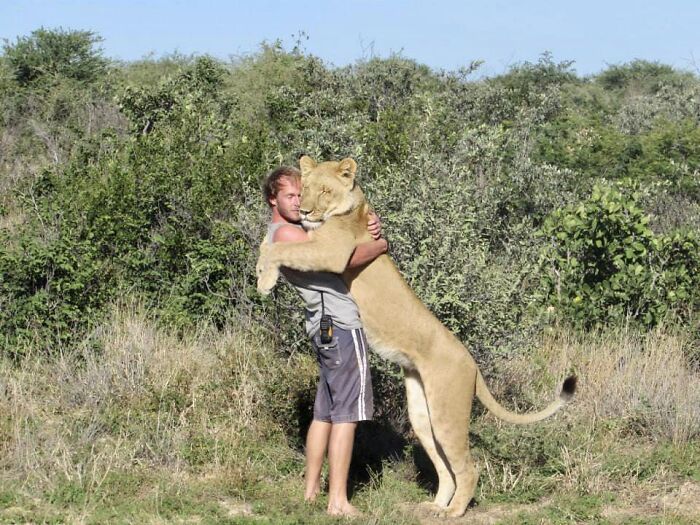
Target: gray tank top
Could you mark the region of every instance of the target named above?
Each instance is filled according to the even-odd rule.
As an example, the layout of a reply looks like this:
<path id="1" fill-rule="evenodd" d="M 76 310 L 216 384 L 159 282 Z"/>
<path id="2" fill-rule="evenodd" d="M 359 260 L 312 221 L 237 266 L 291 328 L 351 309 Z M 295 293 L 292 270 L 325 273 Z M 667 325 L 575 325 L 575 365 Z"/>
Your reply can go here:
<path id="1" fill-rule="evenodd" d="M 306 325 L 307 334 L 311 337 L 317 334 L 320 324 L 322 305 L 321 297 L 323 293 L 323 305 L 326 314 L 332 316 L 334 325 L 346 330 L 362 328 L 359 312 L 358 308 L 345 283 L 339 274 L 327 272 L 304 272 L 285 267 L 281 267 L 281 273 L 297 290 L 305 303 Z M 271 223 L 268 227 L 267 241 L 271 243 L 277 228 L 288 224 L 302 229 L 301 225 L 286 223 Z"/>

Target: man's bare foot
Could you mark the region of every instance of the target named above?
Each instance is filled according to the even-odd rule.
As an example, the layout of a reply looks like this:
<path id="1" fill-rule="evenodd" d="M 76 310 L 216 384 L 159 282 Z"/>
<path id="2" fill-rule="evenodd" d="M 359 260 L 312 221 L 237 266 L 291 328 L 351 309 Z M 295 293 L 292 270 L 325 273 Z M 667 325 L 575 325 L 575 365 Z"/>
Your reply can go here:
<path id="1" fill-rule="evenodd" d="M 311 503 L 315 502 L 320 491 L 316 491 L 308 494 L 305 494 L 304 498 L 305 502 L 310 503 Z"/>
<path id="2" fill-rule="evenodd" d="M 307 489 L 305 493 L 304 498 L 305 502 L 309 503 L 313 503 L 316 499 L 320 492 L 320 483 L 309 489 Z"/>
<path id="3" fill-rule="evenodd" d="M 329 503 L 327 510 L 327 514 L 334 516 L 338 516 L 357 517 L 362 516 L 362 513 L 356 508 L 348 502 L 341 504 L 333 504 Z"/>

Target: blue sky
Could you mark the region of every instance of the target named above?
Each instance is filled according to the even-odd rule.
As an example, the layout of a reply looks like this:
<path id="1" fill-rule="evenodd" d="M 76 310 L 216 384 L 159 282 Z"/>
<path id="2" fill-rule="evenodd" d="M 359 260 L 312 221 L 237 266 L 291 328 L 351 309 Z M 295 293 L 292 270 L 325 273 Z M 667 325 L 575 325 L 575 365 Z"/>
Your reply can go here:
<path id="1" fill-rule="evenodd" d="M 638 58 L 660 61 L 681 69 L 700 70 L 700 0 L 635 1 L 627 0 L 548 1 L 544 0 L 441 1 L 395 0 L 247 0 L 243 1 L 203 0 L 0 0 L 0 37 L 11 41 L 41 26 L 92 30 L 102 36 L 105 56 L 131 61 L 153 53 L 156 57 L 176 51 L 185 54 L 210 54 L 224 59 L 256 52 L 262 41 L 280 40 L 290 49 L 301 31 L 309 37 L 302 42 L 305 50 L 320 57 L 329 64 L 342 66 L 360 59 L 397 53 L 437 69 L 452 70 L 476 60 L 485 60 L 480 73 L 489 75 L 501 73 L 514 63 L 536 60 L 544 51 L 551 51 L 555 60 L 575 60 L 574 68 L 581 76 L 598 72 L 609 64 L 619 64 Z"/>

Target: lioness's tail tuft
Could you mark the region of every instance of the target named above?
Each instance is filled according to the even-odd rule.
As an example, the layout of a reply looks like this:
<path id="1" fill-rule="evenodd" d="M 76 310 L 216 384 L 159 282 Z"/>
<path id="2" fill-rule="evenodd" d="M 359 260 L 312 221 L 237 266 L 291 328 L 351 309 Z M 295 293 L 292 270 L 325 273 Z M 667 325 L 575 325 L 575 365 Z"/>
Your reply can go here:
<path id="1" fill-rule="evenodd" d="M 563 382 L 562 389 L 560 395 L 561 399 L 566 402 L 570 401 L 573 397 L 576 391 L 577 385 L 577 378 L 575 375 L 571 375 Z"/>

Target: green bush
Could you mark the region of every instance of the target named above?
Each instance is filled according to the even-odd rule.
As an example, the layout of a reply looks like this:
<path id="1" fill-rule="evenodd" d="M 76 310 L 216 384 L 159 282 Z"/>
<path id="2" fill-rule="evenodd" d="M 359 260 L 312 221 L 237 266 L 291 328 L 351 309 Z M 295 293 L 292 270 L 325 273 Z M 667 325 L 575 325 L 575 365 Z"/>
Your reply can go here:
<path id="1" fill-rule="evenodd" d="M 26 206 L 35 212 L 17 237 L 18 248 L 0 251 L 0 265 L 3 270 L 0 288 L 9 298 L 9 306 L 0 316 L 8 350 L 20 339 L 32 336 L 44 340 L 47 348 L 54 342 L 68 343 L 75 334 L 97 321 L 101 307 L 125 289 L 138 290 L 172 317 L 182 321 L 208 317 L 221 322 L 231 307 L 246 301 L 254 277 L 252 245 L 236 224 L 243 184 L 251 184 L 241 170 L 253 164 L 253 172 L 260 172 L 259 158 L 248 158 L 249 149 L 233 146 L 234 132 L 228 122 L 232 104 L 218 93 L 223 70 L 209 59 L 200 59 L 174 79 L 148 92 L 126 91 L 121 103 L 133 123 L 133 137 L 111 149 L 85 150 L 61 170 L 46 171 L 33 185 Z"/>
<path id="2" fill-rule="evenodd" d="M 524 62 L 511 67 L 508 72 L 493 79 L 494 82 L 503 86 L 511 96 L 518 100 L 527 101 L 551 87 L 580 82 L 572 67 L 575 61 L 554 62 L 552 52 L 545 52 L 540 57 L 537 63 Z"/>
<path id="3" fill-rule="evenodd" d="M 545 222 L 539 233 L 547 242 L 542 251 L 542 300 L 556 311 L 556 316 L 582 326 L 588 326 L 630 320 L 639 322 L 647 326 L 654 326 L 671 314 L 681 315 L 686 318 L 698 307 L 698 271 L 700 263 L 699 239 L 694 232 L 676 232 L 670 235 L 655 235 L 650 226 L 650 218 L 638 205 L 639 195 L 621 191 L 610 186 L 596 186 L 588 200 L 553 213 Z"/>

